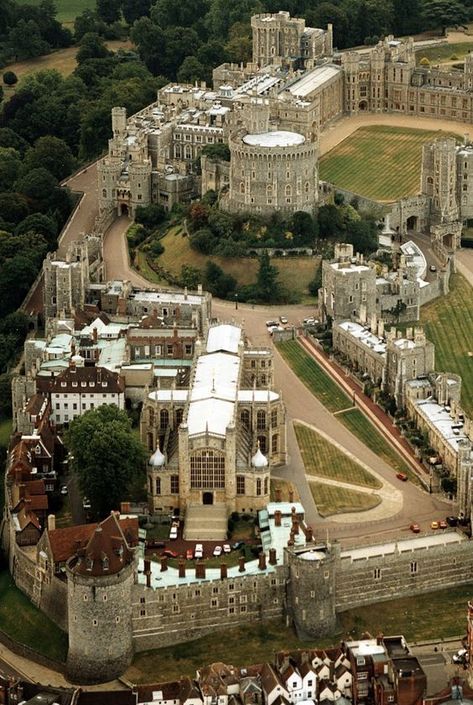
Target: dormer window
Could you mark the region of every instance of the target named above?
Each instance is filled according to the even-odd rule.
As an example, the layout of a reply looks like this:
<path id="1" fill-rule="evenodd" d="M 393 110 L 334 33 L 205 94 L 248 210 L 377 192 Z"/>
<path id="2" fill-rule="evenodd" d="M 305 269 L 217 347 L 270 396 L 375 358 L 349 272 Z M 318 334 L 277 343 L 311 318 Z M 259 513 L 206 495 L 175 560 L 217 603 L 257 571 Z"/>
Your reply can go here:
<path id="1" fill-rule="evenodd" d="M 78 385 L 77 381 L 73 381 L 72 383 L 72 387 L 78 387 Z"/>
<path id="2" fill-rule="evenodd" d="M 65 388 L 67 385 L 68 384 L 64 381 L 61 382 L 61 387 Z"/>
<path id="3" fill-rule="evenodd" d="M 35 450 L 35 454 L 39 455 L 41 452 L 41 448 L 39 444 L 35 447 L 34 452 Z"/>
<path id="4" fill-rule="evenodd" d="M 102 382 L 102 387 L 105 388 L 109 385 L 108 384 L 107 382 Z"/>
<path id="5" fill-rule="evenodd" d="M 88 384 L 84 381 L 81 381 L 81 387 L 86 387 L 87 385 Z"/>
<path id="6" fill-rule="evenodd" d="M 89 387 L 94 387 L 95 385 L 94 381 L 89 381 Z"/>
<path id="7" fill-rule="evenodd" d="M 102 560 L 102 564 L 104 572 L 109 570 L 109 560 L 107 556 L 104 556 Z M 105 600 L 105 595 L 104 598 Z"/>
<path id="8" fill-rule="evenodd" d="M 88 571 L 92 571 L 93 563 L 93 561 L 90 557 L 86 558 L 86 570 Z"/>

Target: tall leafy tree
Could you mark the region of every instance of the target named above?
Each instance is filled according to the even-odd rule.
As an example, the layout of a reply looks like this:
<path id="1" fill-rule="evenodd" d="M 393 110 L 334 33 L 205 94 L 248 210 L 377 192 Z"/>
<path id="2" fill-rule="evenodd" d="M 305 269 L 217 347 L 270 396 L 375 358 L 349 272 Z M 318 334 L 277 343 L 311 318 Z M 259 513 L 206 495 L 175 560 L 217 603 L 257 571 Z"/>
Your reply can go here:
<path id="1" fill-rule="evenodd" d="M 63 140 L 53 136 L 39 137 L 34 146 L 27 151 L 23 164 L 23 170 L 28 171 L 36 168 L 43 167 L 49 171 L 53 176 L 59 180 L 63 179 L 73 171 L 75 164 L 75 160 L 70 148 Z"/>
<path id="2" fill-rule="evenodd" d="M 97 12 L 98 16 L 107 24 L 112 24 L 120 19 L 121 13 L 121 4 L 120 0 L 96 0 Z"/>
<path id="3" fill-rule="evenodd" d="M 434 28 L 440 28 L 444 36 L 448 26 L 457 25 L 466 22 L 468 18 L 465 6 L 456 0 L 424 0 L 421 9 L 424 22 L 426 26 Z"/>
<path id="4" fill-rule="evenodd" d="M 121 502 L 129 497 L 129 488 L 141 478 L 144 485 L 146 454 L 145 448 L 132 429 L 131 424 L 125 412 L 114 406 L 103 405 L 74 419 L 66 435 L 66 445 L 72 456 L 72 469 L 77 475 L 81 492 L 90 499 L 93 511 L 102 517 L 112 510 L 119 508 Z"/>
<path id="5" fill-rule="evenodd" d="M 280 285 L 278 281 L 278 269 L 271 264 L 270 258 L 268 252 L 264 252 L 260 255 L 259 262 L 259 267 L 256 286 L 258 298 L 266 302 L 277 302 L 280 297 Z"/>

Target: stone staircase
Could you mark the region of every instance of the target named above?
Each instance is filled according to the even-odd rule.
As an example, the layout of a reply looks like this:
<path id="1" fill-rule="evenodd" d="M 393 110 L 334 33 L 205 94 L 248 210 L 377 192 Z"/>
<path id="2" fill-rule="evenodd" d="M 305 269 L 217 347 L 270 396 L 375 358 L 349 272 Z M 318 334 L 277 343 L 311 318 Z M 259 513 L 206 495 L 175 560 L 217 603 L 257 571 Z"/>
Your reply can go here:
<path id="1" fill-rule="evenodd" d="M 227 537 L 227 524 L 228 526 L 227 511 L 225 505 L 209 505 L 191 504 L 187 507 L 184 528 L 184 539 L 190 541 L 224 541 Z"/>

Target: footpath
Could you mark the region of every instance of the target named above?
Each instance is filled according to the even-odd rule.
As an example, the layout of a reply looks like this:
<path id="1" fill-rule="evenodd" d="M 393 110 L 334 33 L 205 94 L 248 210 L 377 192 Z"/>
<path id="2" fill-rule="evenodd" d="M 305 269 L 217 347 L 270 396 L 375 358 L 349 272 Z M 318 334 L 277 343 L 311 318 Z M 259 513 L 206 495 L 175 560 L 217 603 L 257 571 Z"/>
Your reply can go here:
<path id="1" fill-rule="evenodd" d="M 353 401 L 354 406 L 358 408 L 373 424 L 385 439 L 399 454 L 424 485 L 428 487 L 428 474 L 408 443 L 386 413 L 368 397 L 362 392 L 354 380 L 346 376 L 341 367 L 318 348 L 315 342 L 308 338 L 300 336 L 298 340 L 302 346 L 318 363 L 324 370 L 341 388 Z"/>

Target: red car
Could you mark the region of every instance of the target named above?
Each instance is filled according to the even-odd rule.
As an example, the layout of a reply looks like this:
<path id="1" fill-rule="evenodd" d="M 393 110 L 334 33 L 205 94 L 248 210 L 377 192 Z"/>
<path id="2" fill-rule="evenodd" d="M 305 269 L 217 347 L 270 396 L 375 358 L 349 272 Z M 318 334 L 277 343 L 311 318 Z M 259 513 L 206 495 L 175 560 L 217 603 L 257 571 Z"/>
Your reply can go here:
<path id="1" fill-rule="evenodd" d="M 410 526 L 410 530 L 414 533 L 419 533 L 420 531 L 420 526 L 416 523 L 412 523 Z"/>
<path id="2" fill-rule="evenodd" d="M 191 549 L 187 549 L 186 554 L 186 559 L 188 560 L 192 560 L 193 558 L 193 550 Z"/>
<path id="3" fill-rule="evenodd" d="M 439 523 L 439 528 L 442 529 L 447 529 L 448 527 L 448 525 L 446 521 L 444 520 L 440 520 Z"/>
<path id="4" fill-rule="evenodd" d="M 170 558 L 176 558 L 178 557 L 178 553 L 172 550 L 168 549 L 167 549 L 160 555 Z"/>
<path id="5" fill-rule="evenodd" d="M 396 476 L 399 480 L 404 481 L 404 482 L 408 480 L 407 474 L 400 472 L 396 474 Z"/>

